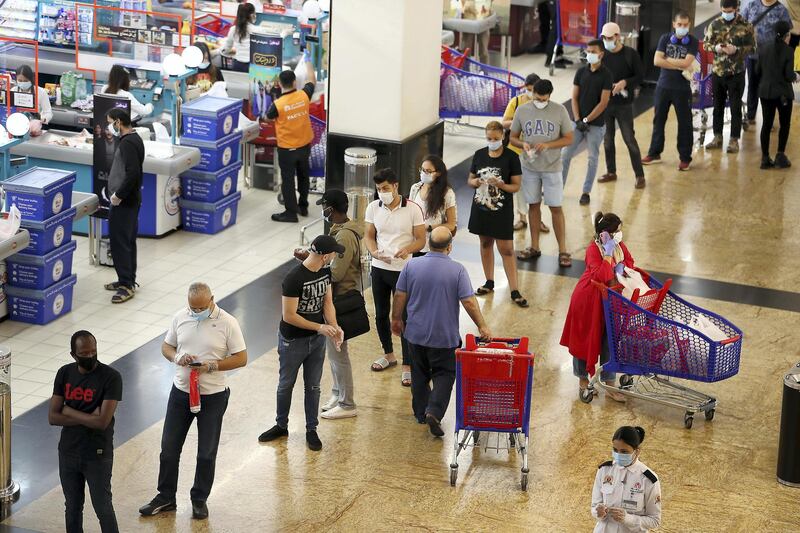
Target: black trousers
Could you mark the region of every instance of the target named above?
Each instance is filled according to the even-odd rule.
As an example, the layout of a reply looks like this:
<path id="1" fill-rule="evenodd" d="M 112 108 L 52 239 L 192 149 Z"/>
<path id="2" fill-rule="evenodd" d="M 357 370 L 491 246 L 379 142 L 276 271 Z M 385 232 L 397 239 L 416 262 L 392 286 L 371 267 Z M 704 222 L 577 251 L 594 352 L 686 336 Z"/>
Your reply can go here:
<path id="1" fill-rule="evenodd" d="M 161 443 L 160 466 L 158 480 L 158 492 L 161 497 L 169 501 L 175 501 L 178 481 L 179 465 L 182 448 L 193 419 L 197 418 L 198 438 L 198 445 L 194 483 L 189 495 L 192 500 L 205 502 L 210 494 L 215 475 L 215 464 L 221 432 L 223 417 L 227 408 L 230 393 L 229 389 L 219 393 L 201 396 L 201 411 L 196 414 L 191 412 L 189 406 L 189 394 L 178 389 L 173 385 L 168 402 Z"/>
<path id="2" fill-rule="evenodd" d="M 763 156 L 768 156 L 770 143 L 771 131 L 774 121 L 776 112 L 778 116 L 780 125 L 778 135 L 778 153 L 785 152 L 789 137 L 791 122 L 793 103 L 792 99 L 761 99 L 763 120 L 760 136 L 760 140 Z"/>
<path id="3" fill-rule="evenodd" d="M 686 90 L 666 89 L 657 85 L 654 98 L 655 115 L 654 116 L 652 137 L 648 155 L 653 156 L 659 156 L 663 151 L 665 143 L 665 129 L 670 107 L 674 107 L 677 118 L 678 126 L 677 146 L 681 162 L 691 162 L 693 135 L 691 104 L 691 91 L 688 87 Z"/>
<path id="4" fill-rule="evenodd" d="M 109 213 L 109 235 L 112 256 L 119 283 L 127 287 L 134 288 L 136 279 L 137 261 L 137 243 L 139 206 L 131 207 L 119 205 L 111 207 Z"/>
<path id="5" fill-rule="evenodd" d="M 71 454 L 59 452 L 59 473 L 65 500 L 65 532 L 70 533 L 83 533 L 83 510 L 85 499 L 85 487 L 88 483 L 91 500 L 103 533 L 117 533 L 119 530 L 112 502 L 111 481 L 113 465 L 113 455 L 95 459 L 86 459 L 77 454 Z"/>
<path id="6" fill-rule="evenodd" d="M 412 362 L 412 407 L 414 415 L 418 421 L 424 421 L 426 414 L 430 414 L 441 421 L 445 414 L 449 403 L 455 378 L 455 348 L 432 348 L 414 344 L 409 342 L 408 344 Z M 431 381 L 433 385 L 431 390 Z"/>
<path id="7" fill-rule="evenodd" d="M 249 70 L 249 62 L 241 62 L 235 59 L 233 61 L 233 68 L 232 70 L 239 72 L 248 72 Z"/>
<path id="8" fill-rule="evenodd" d="M 375 309 L 376 321 L 376 327 L 383 350 L 385 354 L 394 352 L 392 339 L 390 315 L 392 299 L 400 272 L 377 268 L 373 266 L 371 272 L 372 291 Z M 401 337 L 402 361 L 403 366 L 411 364 L 408 349 L 408 344 L 405 337 Z M 408 316 L 404 311 L 403 320 Z"/>
<path id="9" fill-rule="evenodd" d="M 284 205 L 287 212 L 298 214 L 299 207 L 308 208 L 310 165 L 309 161 L 311 146 L 307 146 L 293 150 L 278 148 L 278 162 L 281 173 L 281 189 L 284 200 Z M 299 193 L 299 202 L 296 194 Z"/>
<path id="10" fill-rule="evenodd" d="M 758 58 L 749 58 L 747 61 L 747 117 L 748 120 L 755 120 L 759 101 L 759 87 L 761 77 L 757 70 L 758 62 Z"/>
<path id="11" fill-rule="evenodd" d="M 628 150 L 632 166 L 636 177 L 644 177 L 644 172 L 640 148 L 635 136 L 633 108 L 632 104 L 622 104 L 618 105 L 609 105 L 606 110 L 605 118 L 606 130 L 604 144 L 607 173 L 616 173 L 615 122 L 619 127 L 622 137 Z"/>
<path id="12" fill-rule="evenodd" d="M 730 137 L 733 139 L 739 139 L 741 135 L 742 125 L 742 101 L 745 85 L 745 71 L 737 74 L 726 76 L 722 76 L 712 75 L 712 88 L 714 105 L 713 110 L 713 131 L 715 136 L 722 136 L 723 132 L 725 110 L 728 102 L 731 110 L 731 132 Z"/>

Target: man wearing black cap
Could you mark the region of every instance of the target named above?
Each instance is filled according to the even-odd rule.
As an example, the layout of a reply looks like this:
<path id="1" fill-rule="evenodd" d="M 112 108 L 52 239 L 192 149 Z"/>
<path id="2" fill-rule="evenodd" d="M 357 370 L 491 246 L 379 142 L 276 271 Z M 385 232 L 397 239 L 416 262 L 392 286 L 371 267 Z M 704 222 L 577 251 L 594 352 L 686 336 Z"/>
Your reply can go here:
<path id="1" fill-rule="evenodd" d="M 279 380 L 277 390 L 277 408 L 276 425 L 259 436 L 259 442 L 268 442 L 288 435 L 288 421 L 293 390 L 301 365 L 303 369 L 305 396 L 306 438 L 309 449 L 317 451 L 323 447 L 317 434 L 320 387 L 325 351 L 325 338 L 331 338 L 338 349 L 343 341 L 343 332 L 337 324 L 331 285 L 331 272 L 328 266 L 337 254 L 342 254 L 346 250 L 333 237 L 322 235 L 313 240 L 306 259 L 289 272 L 282 284 L 282 317 L 278 334 Z"/>

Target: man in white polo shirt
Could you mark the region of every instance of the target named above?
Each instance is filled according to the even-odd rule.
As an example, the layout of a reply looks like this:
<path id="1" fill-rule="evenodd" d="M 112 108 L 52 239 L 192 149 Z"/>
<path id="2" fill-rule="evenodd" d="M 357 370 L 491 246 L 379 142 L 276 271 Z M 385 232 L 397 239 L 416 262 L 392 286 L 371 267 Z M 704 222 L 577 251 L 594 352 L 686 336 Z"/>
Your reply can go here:
<path id="1" fill-rule="evenodd" d="M 150 516 L 163 512 L 175 510 L 180 454 L 193 419 L 197 418 L 198 438 L 197 462 L 194 482 L 190 495 L 194 519 L 205 519 L 208 515 L 207 501 L 214 479 L 216 457 L 224 414 L 227 408 L 230 392 L 226 385 L 224 372 L 245 366 L 247 359 L 245 342 L 237 320 L 215 304 L 210 288 L 205 283 L 193 283 L 188 290 L 188 307 L 175 314 L 162 346 L 162 354 L 170 362 L 176 364 L 176 373 L 168 402 L 162 435 L 158 487 L 158 495 L 148 504 L 139 509 L 140 515 Z M 190 372 L 195 369 L 199 375 L 200 411 L 195 413 L 190 410 Z"/>
<path id="2" fill-rule="evenodd" d="M 381 371 L 397 365 L 397 359 L 393 350 L 390 315 L 392 297 L 401 271 L 413 254 L 422 250 L 425 245 L 426 231 L 422 210 L 418 205 L 400 195 L 398 179 L 393 170 L 386 168 L 377 172 L 374 178 L 379 199 L 370 203 L 366 210 L 365 219 L 366 224 L 364 242 L 372 258 L 371 279 L 376 318 L 376 327 L 384 352 L 384 356 L 374 361 L 371 367 L 373 371 Z M 402 369 L 401 382 L 403 386 L 411 386 L 411 370 L 409 354 L 405 338 L 401 336 L 402 354 Z"/>

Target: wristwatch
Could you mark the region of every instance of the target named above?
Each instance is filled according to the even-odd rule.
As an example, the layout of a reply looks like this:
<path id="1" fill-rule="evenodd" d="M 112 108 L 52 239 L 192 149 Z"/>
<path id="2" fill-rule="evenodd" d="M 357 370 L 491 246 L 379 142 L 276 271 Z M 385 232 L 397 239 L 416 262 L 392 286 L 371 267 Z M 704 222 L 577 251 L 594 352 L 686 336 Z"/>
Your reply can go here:
<path id="1" fill-rule="evenodd" d="M 588 125 L 589 123 L 586 117 L 585 116 L 582 120 L 583 123 Z"/>

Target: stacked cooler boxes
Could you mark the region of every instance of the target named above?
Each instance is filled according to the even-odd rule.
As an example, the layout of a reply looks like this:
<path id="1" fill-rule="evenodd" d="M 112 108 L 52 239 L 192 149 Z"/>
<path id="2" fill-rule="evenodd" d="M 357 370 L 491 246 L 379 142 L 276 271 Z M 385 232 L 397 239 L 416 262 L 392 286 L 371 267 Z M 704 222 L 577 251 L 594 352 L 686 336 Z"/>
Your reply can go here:
<path id="1" fill-rule="evenodd" d="M 3 182 L 7 210 L 13 204 L 20 210 L 22 221 L 21 226 L 31 234 L 29 247 L 6 259 L 8 284 L 6 290 L 11 319 L 34 324 L 46 324 L 69 312 L 72 306 L 73 287 L 77 276 L 72 274 L 72 260 L 77 243 L 71 239 L 75 209 L 71 207 L 72 189 L 77 175 L 73 172 L 35 167 Z"/>
<path id="2" fill-rule="evenodd" d="M 214 234 L 235 223 L 241 192 L 237 191 L 238 175 L 242 165 L 240 158 L 240 145 L 243 134 L 236 130 L 242 105 L 241 100 L 204 96 L 182 107 L 182 118 L 183 133 L 180 144 L 198 148 L 201 152 L 201 162 L 195 167 L 181 175 L 181 203 L 183 229 L 187 231 Z"/>

